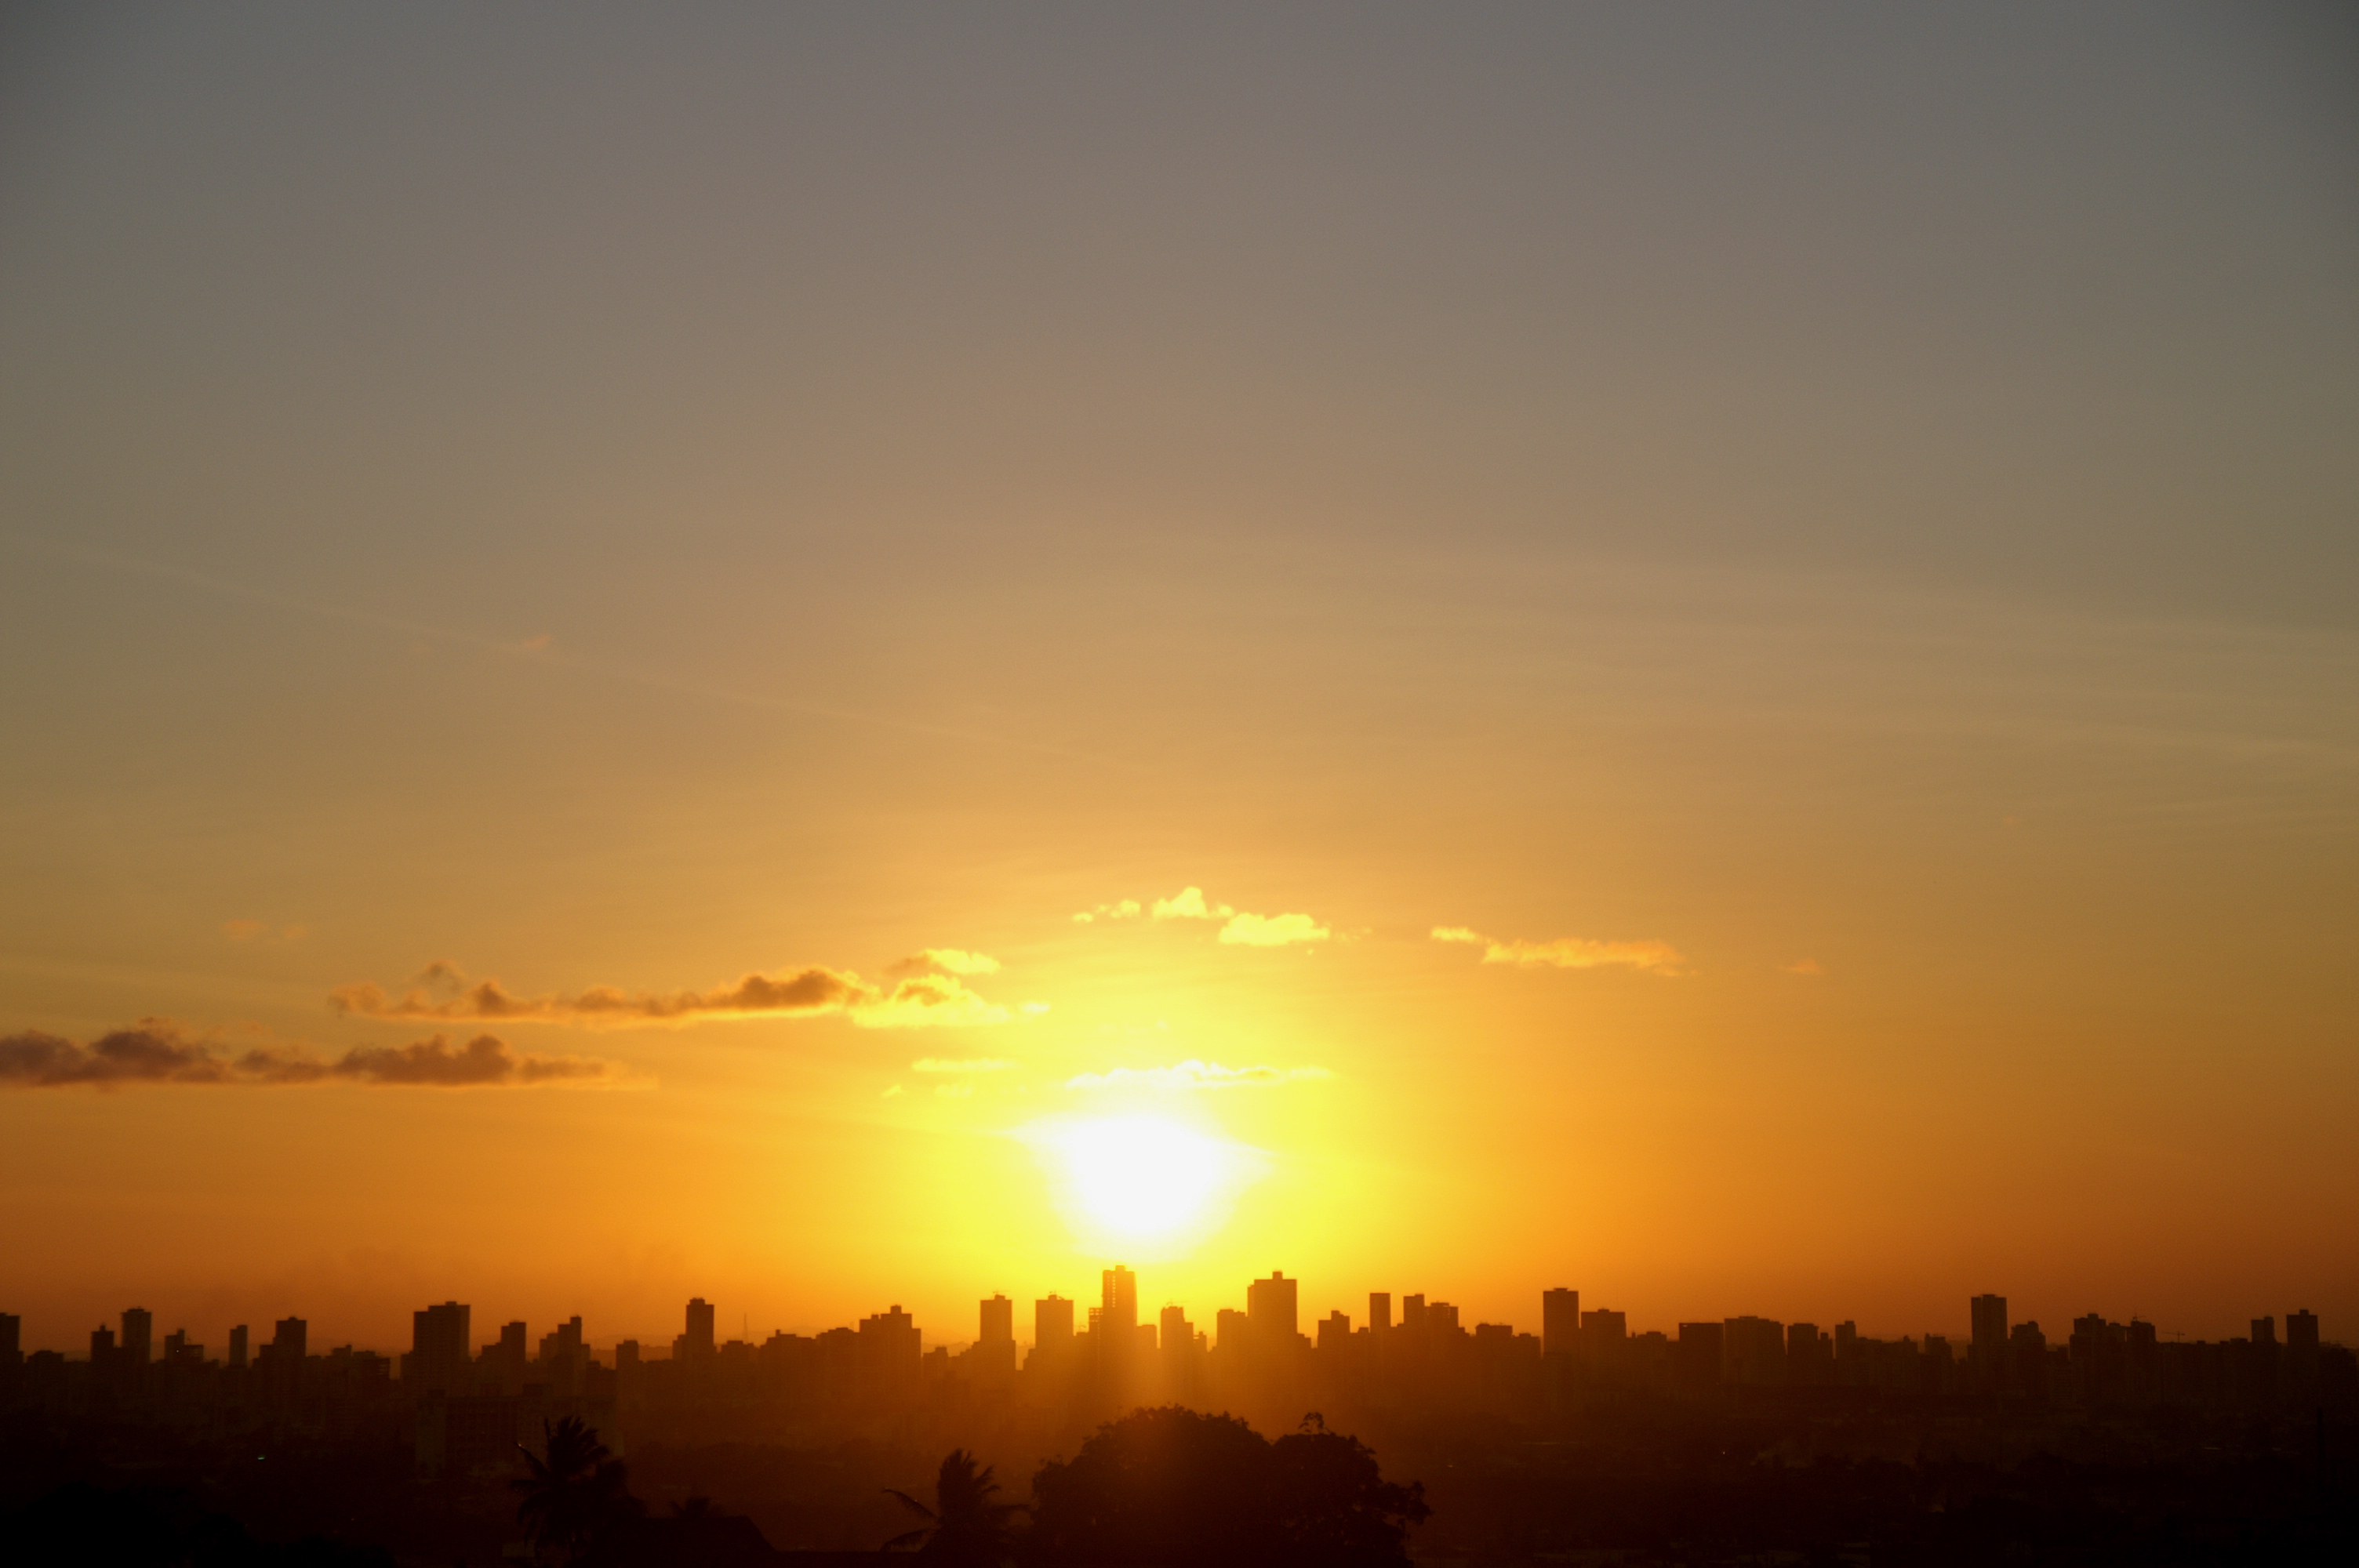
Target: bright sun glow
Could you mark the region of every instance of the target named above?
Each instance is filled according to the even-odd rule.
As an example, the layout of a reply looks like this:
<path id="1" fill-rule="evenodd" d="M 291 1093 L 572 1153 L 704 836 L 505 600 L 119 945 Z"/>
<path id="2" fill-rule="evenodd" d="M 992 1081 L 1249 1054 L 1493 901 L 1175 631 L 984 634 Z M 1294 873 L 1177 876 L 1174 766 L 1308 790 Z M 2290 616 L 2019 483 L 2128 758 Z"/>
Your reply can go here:
<path id="1" fill-rule="evenodd" d="M 1165 1117 L 1141 1116 L 1037 1122 L 1019 1133 L 1050 1173 L 1060 1208 L 1082 1246 L 1090 1251 L 1126 1251 L 1144 1260 L 1176 1256 L 1219 1227 L 1238 1194 L 1263 1173 L 1267 1161 L 1258 1151 Z"/>

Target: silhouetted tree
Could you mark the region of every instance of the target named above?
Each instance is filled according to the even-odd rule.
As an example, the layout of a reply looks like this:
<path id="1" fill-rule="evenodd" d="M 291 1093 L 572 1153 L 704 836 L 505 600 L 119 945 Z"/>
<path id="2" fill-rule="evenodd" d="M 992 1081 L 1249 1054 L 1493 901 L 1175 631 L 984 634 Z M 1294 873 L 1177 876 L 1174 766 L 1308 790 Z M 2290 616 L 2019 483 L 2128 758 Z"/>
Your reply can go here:
<path id="1" fill-rule="evenodd" d="M 1278 1528 L 1287 1543 L 1286 1560 L 1303 1568 L 1358 1568 L 1362 1565 L 1407 1564 L 1406 1529 L 1430 1516 L 1421 1484 L 1399 1485 L 1384 1481 L 1375 1454 L 1353 1437 L 1328 1431 L 1321 1415 L 1307 1415 L 1297 1432 L 1273 1444 Z"/>
<path id="2" fill-rule="evenodd" d="M 545 1562 L 581 1565 L 595 1562 L 601 1547 L 620 1536 L 645 1511 L 642 1503 L 628 1494 L 625 1464 L 613 1456 L 593 1430 L 577 1417 L 567 1417 L 554 1424 L 543 1422 L 544 1453 L 538 1456 L 519 1444 L 527 1470 L 511 1485 L 523 1495 L 516 1518 L 527 1528 L 537 1557 Z"/>
<path id="3" fill-rule="evenodd" d="M 978 1468 L 973 1455 L 959 1448 L 943 1458 L 937 1476 L 934 1506 L 930 1509 L 899 1489 L 886 1488 L 889 1494 L 929 1522 L 886 1542 L 887 1552 L 916 1544 L 919 1557 L 961 1566 L 999 1564 L 1011 1554 L 1014 1540 L 1010 1520 L 1020 1506 L 994 1501 L 999 1490 L 992 1466 Z"/>
<path id="4" fill-rule="evenodd" d="M 1027 1559 L 1044 1565 L 1120 1563 L 1143 1567 L 1205 1563 L 1359 1568 L 1406 1563 L 1406 1530 L 1428 1515 L 1420 1487 L 1385 1484 L 1369 1449 L 1309 1421 L 1304 1431 L 1273 1446 L 1239 1419 L 1169 1408 L 1140 1411 L 1100 1429 L 1071 1461 L 1050 1461 L 1034 1479 L 1033 1527 L 1025 1541 Z"/>

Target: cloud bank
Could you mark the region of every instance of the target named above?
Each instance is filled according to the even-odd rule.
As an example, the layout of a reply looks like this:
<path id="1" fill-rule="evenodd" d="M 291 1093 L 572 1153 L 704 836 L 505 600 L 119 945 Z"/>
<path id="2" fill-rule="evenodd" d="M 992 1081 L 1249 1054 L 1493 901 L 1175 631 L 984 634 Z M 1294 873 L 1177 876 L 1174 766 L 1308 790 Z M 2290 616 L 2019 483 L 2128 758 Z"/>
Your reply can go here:
<path id="1" fill-rule="evenodd" d="M 1434 927 L 1430 935 L 1436 941 L 1484 946 L 1483 962 L 1523 967 L 1583 969 L 1610 967 L 1625 967 L 1666 976 L 1680 974 L 1686 964 L 1682 956 L 1668 944 L 1658 940 L 1603 941 L 1571 936 L 1540 943 L 1526 940 L 1499 941 L 1465 927 Z"/>
<path id="2" fill-rule="evenodd" d="M 598 985 L 573 995 L 516 996 L 491 979 L 470 983 L 457 966 L 438 960 L 397 998 L 370 981 L 341 987 L 331 993 L 330 1003 L 339 1012 L 375 1019 L 450 1021 L 525 1021 L 603 1028 L 679 1025 L 705 1021 L 771 1017 L 799 1018 L 841 1015 L 865 1028 L 962 1027 L 1003 1024 L 1014 1014 L 973 993 L 953 974 L 929 973 L 909 976 L 887 986 L 864 982 L 858 974 L 814 966 L 779 977 L 754 973 L 712 990 L 647 993 Z M 928 949 L 924 961 L 947 967 L 946 956 L 970 967 L 959 972 L 982 973 L 996 969 L 995 960 L 954 949 Z"/>
<path id="3" fill-rule="evenodd" d="M 90 1087 L 107 1088 L 137 1085 L 294 1086 L 345 1081 L 389 1087 L 487 1087 L 565 1083 L 614 1083 L 621 1077 L 616 1064 L 593 1058 L 519 1054 L 496 1037 L 484 1033 L 455 1050 L 442 1034 L 401 1046 L 355 1047 L 338 1057 L 323 1057 L 295 1048 L 271 1047 L 233 1052 L 190 1034 L 170 1019 L 150 1018 L 83 1044 L 35 1030 L 0 1037 L 0 1087 L 17 1088 Z"/>
<path id="4" fill-rule="evenodd" d="M 1138 1087 L 1197 1090 L 1266 1086 L 1295 1082 L 1323 1080 L 1333 1076 L 1323 1067 L 1280 1068 L 1260 1065 L 1234 1068 L 1191 1058 L 1171 1065 L 1141 1069 L 1117 1068 L 1100 1074 L 1082 1074 L 1066 1080 L 1067 1089 L 1086 1090 Z"/>

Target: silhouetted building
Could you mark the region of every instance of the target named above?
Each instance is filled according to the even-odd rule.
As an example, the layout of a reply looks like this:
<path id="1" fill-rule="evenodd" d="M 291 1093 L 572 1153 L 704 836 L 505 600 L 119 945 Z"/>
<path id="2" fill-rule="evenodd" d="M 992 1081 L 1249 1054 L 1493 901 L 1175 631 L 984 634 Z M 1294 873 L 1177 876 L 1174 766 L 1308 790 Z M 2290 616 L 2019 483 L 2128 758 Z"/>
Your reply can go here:
<path id="1" fill-rule="evenodd" d="M 499 1339 L 484 1347 L 479 1360 L 480 1378 L 499 1392 L 513 1395 L 521 1392 L 529 1365 L 527 1324 L 518 1319 L 503 1325 Z"/>
<path id="2" fill-rule="evenodd" d="M 1748 1315 L 1723 1321 L 1722 1379 L 1733 1385 L 1756 1388 L 1783 1386 L 1787 1360 L 1784 1325 L 1774 1321 Z"/>
<path id="3" fill-rule="evenodd" d="M 983 1343 L 1013 1345 L 1013 1303 L 1002 1293 L 980 1302 L 979 1319 L 979 1340 Z"/>
<path id="4" fill-rule="evenodd" d="M 1680 1323 L 1675 1348 L 1675 1379 L 1683 1391 L 1701 1394 L 1718 1387 L 1721 1380 L 1723 1355 L 1723 1325 L 1713 1322 Z"/>
<path id="5" fill-rule="evenodd" d="M 1101 1311 L 1104 1325 L 1128 1344 L 1133 1337 L 1129 1332 L 1138 1325 L 1136 1274 L 1125 1266 L 1118 1264 L 1103 1271 Z"/>
<path id="6" fill-rule="evenodd" d="M 691 1299 L 687 1306 L 685 1331 L 675 1343 L 674 1357 L 683 1359 L 710 1359 L 715 1348 L 713 1307 L 700 1297 Z"/>
<path id="7" fill-rule="evenodd" d="M 1581 1327 L 1580 1297 L 1577 1290 L 1555 1288 L 1545 1291 L 1542 1297 L 1542 1336 L 1543 1354 L 1550 1356 L 1573 1356 L 1577 1349 Z"/>
<path id="8" fill-rule="evenodd" d="M 147 1309 L 135 1307 L 125 1310 L 122 1315 L 121 1360 L 134 1376 L 150 1364 L 152 1357 L 152 1315 Z"/>
<path id="9" fill-rule="evenodd" d="M 542 1337 L 536 1360 L 541 1378 L 554 1395 L 577 1396 L 583 1392 L 589 1357 L 583 1341 L 582 1320 L 578 1314 Z"/>
<path id="10" fill-rule="evenodd" d="M 1291 1343 L 1299 1335 L 1299 1281 L 1288 1279 L 1281 1271 L 1275 1271 L 1268 1279 L 1251 1281 L 1247 1289 L 1247 1319 L 1256 1336 L 1266 1344 Z"/>
<path id="11" fill-rule="evenodd" d="M 402 1381 L 415 1394 L 435 1390 L 453 1394 L 469 1391 L 472 1352 L 469 1306 L 451 1301 L 413 1312 L 413 1346 L 402 1367 Z"/>
<path id="12" fill-rule="evenodd" d="M 1392 1328 L 1392 1303 L 1389 1292 L 1370 1292 L 1368 1315 L 1369 1326 L 1373 1334 L 1381 1336 Z"/>
<path id="13" fill-rule="evenodd" d="M 916 1394 L 922 1355 L 921 1335 L 910 1315 L 895 1303 L 886 1311 L 860 1320 L 857 1331 L 858 1362 L 861 1388 L 871 1397 L 888 1403 L 899 1402 Z"/>
<path id="14" fill-rule="evenodd" d="M 1072 1352 L 1075 1337 L 1073 1301 L 1052 1293 L 1036 1301 L 1034 1354 L 1053 1362 Z"/>
<path id="15" fill-rule="evenodd" d="M 249 1368 L 249 1325 L 238 1325 L 230 1329 L 227 1366 L 232 1369 L 242 1370 Z"/>

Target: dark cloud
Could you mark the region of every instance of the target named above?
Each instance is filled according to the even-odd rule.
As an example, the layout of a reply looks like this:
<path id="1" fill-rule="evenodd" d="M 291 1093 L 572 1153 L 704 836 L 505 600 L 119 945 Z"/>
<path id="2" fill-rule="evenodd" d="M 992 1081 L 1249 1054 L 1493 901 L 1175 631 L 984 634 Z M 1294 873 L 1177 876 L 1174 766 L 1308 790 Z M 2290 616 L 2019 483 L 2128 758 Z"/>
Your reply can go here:
<path id="1" fill-rule="evenodd" d="M 214 1084 L 233 1081 L 232 1067 L 202 1044 L 186 1039 L 171 1021 L 150 1018 L 132 1028 L 109 1033 L 86 1045 L 33 1030 L 0 1038 L 0 1085 L 32 1087 L 168 1082 Z"/>
<path id="2" fill-rule="evenodd" d="M 534 1022 L 607 1027 L 676 1024 L 712 1019 L 843 1015 L 869 1028 L 989 1025 L 1009 1021 L 1009 1011 L 977 996 L 951 975 L 923 974 L 883 989 L 853 973 L 813 966 L 780 977 L 751 973 L 726 986 L 701 992 L 639 993 L 608 986 L 594 986 L 574 995 L 518 997 L 491 979 L 470 984 L 457 967 L 440 960 L 424 970 L 398 998 L 371 981 L 340 987 L 330 994 L 331 1006 L 342 1013 L 383 1020 Z M 997 968 L 992 959 L 953 949 L 929 949 L 919 962 L 968 973 Z"/>
<path id="3" fill-rule="evenodd" d="M 484 1033 L 455 1051 L 440 1034 L 403 1046 L 354 1048 L 329 1069 L 334 1075 L 385 1085 L 450 1087 L 477 1087 L 593 1079 L 608 1076 L 612 1065 L 599 1060 L 577 1057 L 549 1057 L 513 1054 L 502 1040 Z"/>
<path id="4" fill-rule="evenodd" d="M 134 1028 L 111 1033 L 85 1045 L 34 1030 L 0 1038 L 0 1087 L 28 1088 L 154 1084 L 299 1086 L 341 1080 L 391 1087 L 519 1087 L 548 1083 L 617 1081 L 615 1064 L 592 1058 L 518 1054 L 495 1036 L 484 1033 L 455 1049 L 441 1034 L 401 1046 L 355 1047 L 332 1059 L 286 1047 L 255 1048 L 230 1056 L 205 1041 L 190 1038 L 170 1020 L 147 1019 Z"/>

